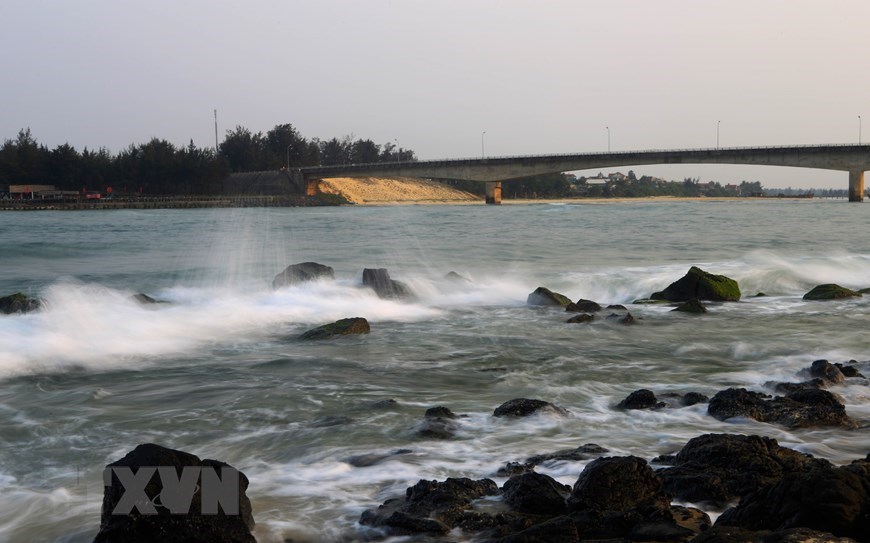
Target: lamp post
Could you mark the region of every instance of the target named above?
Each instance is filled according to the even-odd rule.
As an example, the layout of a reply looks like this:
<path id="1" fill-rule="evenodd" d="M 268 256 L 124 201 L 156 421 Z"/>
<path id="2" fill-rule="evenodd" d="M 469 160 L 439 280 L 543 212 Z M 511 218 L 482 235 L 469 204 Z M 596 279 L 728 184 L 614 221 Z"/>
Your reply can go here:
<path id="1" fill-rule="evenodd" d="M 610 139 L 610 131 L 609 126 L 606 127 L 607 133 L 607 140 L 608 144 L 607 148 L 608 150 L 608 154 L 611 150 Z"/>
<path id="2" fill-rule="evenodd" d="M 486 133 L 486 131 L 483 131 L 481 135 L 481 147 L 482 159 L 485 158 L 485 152 L 484 137 Z"/>
<path id="3" fill-rule="evenodd" d="M 860 115 L 858 115 L 859 125 L 859 129 L 858 144 L 861 145 L 862 136 L 861 131 L 861 124 L 862 120 Z"/>
<path id="4" fill-rule="evenodd" d="M 717 133 L 716 144 L 716 148 L 719 149 L 720 145 L 720 139 L 719 137 L 720 133 L 719 128 L 721 121 L 720 119 L 718 122 L 717 120 Z"/>

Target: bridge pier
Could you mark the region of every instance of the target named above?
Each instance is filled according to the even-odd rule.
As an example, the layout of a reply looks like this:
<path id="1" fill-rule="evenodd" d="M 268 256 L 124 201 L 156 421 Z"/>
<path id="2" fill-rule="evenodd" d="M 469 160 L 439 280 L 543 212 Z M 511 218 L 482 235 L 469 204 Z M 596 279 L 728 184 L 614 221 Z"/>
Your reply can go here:
<path id="1" fill-rule="evenodd" d="M 849 202 L 862 202 L 864 198 L 864 171 L 849 171 Z"/>
<path id="2" fill-rule="evenodd" d="M 494 205 L 501 204 L 502 200 L 502 193 L 501 182 L 486 182 L 486 204 Z"/>

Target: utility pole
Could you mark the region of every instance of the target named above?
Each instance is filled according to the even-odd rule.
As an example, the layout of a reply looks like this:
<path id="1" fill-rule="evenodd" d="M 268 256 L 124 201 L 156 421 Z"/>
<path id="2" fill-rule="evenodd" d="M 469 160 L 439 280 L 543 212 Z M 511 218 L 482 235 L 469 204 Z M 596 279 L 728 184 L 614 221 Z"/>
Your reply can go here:
<path id="1" fill-rule="evenodd" d="M 721 120 L 717 121 L 717 132 L 716 147 L 718 150 L 720 146 L 719 131 L 719 126 L 721 122 Z"/>
<path id="2" fill-rule="evenodd" d="M 217 111 L 218 110 L 214 109 L 214 113 L 215 135 L 215 154 L 217 155 L 219 151 L 218 148 L 218 136 L 217 115 Z"/>

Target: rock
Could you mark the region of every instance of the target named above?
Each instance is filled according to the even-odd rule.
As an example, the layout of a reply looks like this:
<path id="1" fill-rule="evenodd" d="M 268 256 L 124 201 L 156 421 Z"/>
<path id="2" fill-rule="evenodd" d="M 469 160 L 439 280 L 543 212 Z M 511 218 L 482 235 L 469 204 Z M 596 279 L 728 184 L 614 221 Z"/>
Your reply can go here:
<path id="1" fill-rule="evenodd" d="M 363 285 L 372 288 L 379 297 L 385 299 L 397 299 L 412 298 L 412 293 L 409 287 L 400 281 L 392 280 L 387 270 L 383 268 L 378 269 L 363 269 L 362 281 Z"/>
<path id="2" fill-rule="evenodd" d="M 576 302 L 569 303 L 566 307 L 566 311 L 571 312 L 596 312 L 602 310 L 601 306 L 597 303 L 591 300 L 580 299 Z"/>
<path id="3" fill-rule="evenodd" d="M 532 415 L 542 411 L 554 413 L 560 415 L 567 415 L 568 411 L 549 402 L 541 400 L 520 398 L 508 401 L 498 407 L 494 411 L 493 416 L 498 417 L 523 417 Z"/>
<path id="4" fill-rule="evenodd" d="M 424 415 L 424 420 L 420 428 L 417 432 L 419 436 L 426 438 L 443 439 L 449 439 L 454 437 L 460 426 L 454 419 L 458 418 L 450 409 L 442 406 L 429 408 Z"/>
<path id="5" fill-rule="evenodd" d="M 280 288 L 294 285 L 305 282 L 317 280 L 321 278 L 334 279 L 334 271 L 332 267 L 327 266 L 313 262 L 303 262 L 305 263 L 292 264 L 280 273 L 275 276 L 272 283 L 273 288 Z"/>
<path id="6" fill-rule="evenodd" d="M 625 313 L 624 315 L 620 315 L 615 313 L 612 313 L 607 316 L 607 320 L 616 322 L 622 324 L 627 325 L 636 324 L 636 319 L 629 313 Z"/>
<path id="7" fill-rule="evenodd" d="M 298 337 L 302 340 L 317 340 L 326 339 L 342 335 L 367 334 L 371 331 L 367 319 L 360 317 L 344 319 L 309 330 Z"/>
<path id="8" fill-rule="evenodd" d="M 503 499 L 513 510 L 523 513 L 528 513 L 544 515 L 560 515 L 566 512 L 566 500 L 572 490 L 569 486 L 561 484 L 551 477 L 533 472 L 512 476 L 502 487 Z"/>
<path id="9" fill-rule="evenodd" d="M 703 394 L 696 392 L 688 392 L 680 398 L 680 402 L 682 406 L 689 406 L 694 405 L 700 403 L 705 403 L 709 402 L 709 397 Z"/>
<path id="10" fill-rule="evenodd" d="M 564 516 L 558 516 L 515 533 L 504 537 L 492 540 L 488 543 L 581 543 L 580 537 L 575 523 L 570 517 Z"/>
<path id="11" fill-rule="evenodd" d="M 865 378 L 865 376 L 861 374 L 855 366 L 851 365 L 846 365 L 839 363 L 835 363 L 835 365 L 841 372 L 845 377 L 850 378 L 856 377 L 861 378 Z M 854 360 L 850 362 L 855 362 Z"/>
<path id="12" fill-rule="evenodd" d="M 38 310 L 42 304 L 40 300 L 31 298 L 20 292 L 0 298 L 0 313 L 5 314 L 22 313 L 26 313 Z"/>
<path id="13" fill-rule="evenodd" d="M 725 511 L 718 519 L 716 525 L 734 526 L 750 530 L 780 530 L 794 528 L 808 528 L 830 533 L 840 537 L 850 537 L 860 541 L 870 541 L 870 477 L 850 470 L 846 467 L 835 468 L 828 466 L 804 472 L 790 473 L 777 483 L 762 488 L 742 498 L 738 506 Z"/>
<path id="14" fill-rule="evenodd" d="M 805 528 L 797 528 L 785 530 L 769 531 L 753 531 L 731 526 L 717 525 L 691 539 L 690 543 L 859 543 L 852 538 L 841 538 L 829 533 Z"/>
<path id="15" fill-rule="evenodd" d="M 595 319 L 594 315 L 585 313 L 581 313 L 570 318 L 565 323 L 586 323 L 591 322 Z"/>
<path id="16" fill-rule="evenodd" d="M 772 438 L 731 434 L 706 434 L 690 440 L 671 461 L 671 467 L 662 469 L 656 472 L 663 482 L 663 488 L 669 494 L 682 501 L 695 502 L 710 502 L 720 506 L 731 500 L 741 497 L 764 486 L 778 482 L 784 475 L 830 465 L 828 462 L 781 446 Z"/>
<path id="17" fill-rule="evenodd" d="M 486 496 L 493 496 L 499 493 L 498 487 L 492 480 L 484 479 L 475 481 L 467 478 L 449 478 L 443 482 L 422 480 L 407 490 L 404 499 L 389 499 L 376 510 L 364 511 L 359 522 L 364 525 L 388 527 L 393 535 L 402 535 L 422 533 L 444 534 L 462 522 L 464 513 L 470 509 L 473 501 Z"/>
<path id="18" fill-rule="evenodd" d="M 526 461 L 526 463 L 534 465 L 549 461 L 580 461 L 606 454 L 609 450 L 596 444 L 585 444 L 573 449 L 566 449 L 557 451 L 553 453 L 548 453 L 531 456 Z"/>
<path id="19" fill-rule="evenodd" d="M 627 311 L 627 309 L 624 305 L 618 304 L 611 304 L 606 307 L 607 309 L 612 310 L 620 310 Z"/>
<path id="20" fill-rule="evenodd" d="M 137 293 L 129 298 L 140 304 L 145 305 L 157 304 L 166 303 L 166 302 L 156 300 L 156 299 L 143 293 Z"/>
<path id="21" fill-rule="evenodd" d="M 345 462 L 355 467 L 368 467 L 380 464 L 385 461 L 399 455 L 409 454 L 413 452 L 411 449 L 398 449 L 387 453 L 380 454 L 374 453 L 352 456 L 346 459 Z"/>
<path id="22" fill-rule="evenodd" d="M 684 312 L 698 314 L 707 312 L 706 307 L 699 301 L 701 300 L 694 299 L 684 302 L 671 311 Z"/>
<path id="23" fill-rule="evenodd" d="M 667 405 L 663 402 L 659 402 L 653 392 L 647 389 L 640 389 L 632 393 L 618 404 L 616 408 L 629 410 L 640 409 L 646 409 L 661 408 Z"/>
<path id="24" fill-rule="evenodd" d="M 568 507 L 574 511 L 583 510 L 628 512 L 642 506 L 647 506 L 660 500 L 661 482 L 644 459 L 633 456 L 625 457 L 604 457 L 596 459 L 586 466 L 575 483 L 568 499 Z"/>
<path id="25" fill-rule="evenodd" d="M 665 290 L 651 294 L 650 298 L 656 300 L 666 300 L 674 302 L 683 302 L 693 299 L 715 301 L 738 301 L 740 297 L 740 291 L 737 282 L 723 275 L 715 275 L 704 271 L 697 267 L 692 266 L 685 276 L 670 285 Z"/>
<path id="26" fill-rule="evenodd" d="M 445 279 L 452 282 L 460 284 L 468 284 L 472 282 L 471 280 L 453 271 L 450 271 L 445 275 Z"/>
<path id="27" fill-rule="evenodd" d="M 808 371 L 811 377 L 822 379 L 827 384 L 842 384 L 845 380 L 845 376 L 838 366 L 829 363 L 827 360 L 815 360 Z"/>
<path id="28" fill-rule="evenodd" d="M 378 409 L 390 409 L 395 408 L 399 406 L 399 402 L 391 398 L 386 399 L 378 400 L 371 404 L 371 407 Z"/>
<path id="29" fill-rule="evenodd" d="M 309 426 L 312 428 L 325 428 L 350 424 L 354 422 L 354 419 L 348 416 L 338 415 L 328 416 L 320 418 L 312 422 Z"/>
<path id="30" fill-rule="evenodd" d="M 107 466 L 103 481 L 110 483 L 104 487 L 100 530 L 94 539 L 94 543 L 109 543 L 119 541 L 127 543 L 151 543 L 155 541 L 174 543 L 205 541 L 220 543 L 256 543 L 251 533 L 254 523 L 250 502 L 246 495 L 248 480 L 246 476 L 225 463 L 214 460 L 202 460 L 191 454 L 153 444 L 144 444 L 138 446 L 123 458 Z M 238 491 L 227 496 L 222 491 L 218 501 L 220 508 L 213 504 L 217 511 L 211 512 L 207 509 L 218 491 L 209 486 L 204 475 L 195 480 L 195 486 L 191 486 L 192 499 L 186 498 L 183 473 L 190 473 L 191 468 L 200 468 L 202 474 L 215 474 L 223 481 L 233 481 L 232 474 L 237 474 Z M 182 478 L 180 488 L 164 487 L 164 476 L 158 472 L 152 475 L 144 489 L 133 481 L 121 482 L 118 475 L 124 469 L 129 476 L 141 474 L 141 468 L 171 467 Z M 170 507 L 182 511 L 189 504 L 189 509 L 185 513 L 171 512 Z M 156 514 L 143 514 L 149 505 Z M 146 496 L 151 502 L 143 502 Z"/>
<path id="31" fill-rule="evenodd" d="M 527 300 L 527 305 L 536 306 L 559 306 L 566 307 L 572 303 L 570 299 L 563 295 L 552 291 L 544 287 L 538 287 L 535 291 L 528 295 Z"/>
<path id="32" fill-rule="evenodd" d="M 791 428 L 822 426 L 836 426 L 849 427 L 855 425 L 846 414 L 844 405 L 830 392 L 818 389 L 800 389 L 771 399 L 766 395 L 741 389 L 730 388 L 716 394 L 710 401 L 707 413 L 720 420 L 726 420 L 733 417 L 747 417 L 762 422 L 776 423 Z"/>
<path id="33" fill-rule="evenodd" d="M 823 284 L 815 287 L 803 296 L 803 300 L 829 300 L 853 297 L 862 297 L 861 293 L 849 289 L 835 284 Z"/>

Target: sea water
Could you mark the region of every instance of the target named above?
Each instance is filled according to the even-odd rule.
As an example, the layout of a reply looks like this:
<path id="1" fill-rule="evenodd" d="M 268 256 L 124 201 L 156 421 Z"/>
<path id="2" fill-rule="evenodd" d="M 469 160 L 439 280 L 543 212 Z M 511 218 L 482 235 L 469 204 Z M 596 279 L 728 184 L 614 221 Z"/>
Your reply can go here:
<path id="1" fill-rule="evenodd" d="M 0 296 L 20 291 L 45 301 L 41 312 L 0 317 L 0 541 L 90 541 L 99 528 L 103 468 L 142 443 L 151 442 L 230 463 L 248 475 L 258 541 L 349 541 L 370 536 L 357 522 L 361 514 L 422 479 L 493 477 L 503 463 L 588 443 L 648 459 L 676 451 L 692 437 L 711 432 L 758 434 L 840 464 L 865 456 L 870 448 L 870 388 L 861 382 L 836 388 L 862 429 L 793 429 L 747 420 L 718 421 L 706 414 L 706 405 L 651 411 L 619 411 L 613 406 L 639 387 L 661 393 L 697 391 L 709 395 L 732 385 L 763 391 L 766 381 L 803 379 L 797 374 L 818 358 L 843 363 L 853 360 L 870 376 L 870 297 L 814 303 L 801 299 L 814 285 L 834 282 L 850 288 L 870 287 L 869 207 L 840 200 L 651 202 L 640 200 L 616 203 L 248 209 L 7 212 L 0 215 Z M 682 276 L 692 265 L 737 279 L 744 295 L 740 303 L 712 305 L 704 316 L 672 313 L 669 306 L 632 304 Z M 638 322 L 629 327 L 601 318 L 590 324 L 567 324 L 565 311 L 527 307 L 526 297 L 538 286 L 605 304 L 624 304 Z M 416 293 L 412 301 L 382 300 L 360 284 L 363 268 L 386 268 Z M 543 399 L 569 410 L 569 416 L 542 415 L 513 421 L 492 417 L 494 407 L 519 397 Z M 290 263 L 316 261 L 335 268 L 335 278 L 274 290 L 271 279 Z M 426 409 L 440 404 L 463 416 L 453 440 L 424 439 L 416 435 Z M 371 334 L 315 342 L 296 339 L 305 330 L 346 317 L 366 317 Z M 558 461 L 541 464 L 537 469 L 571 485 L 586 463 Z M 364 454 L 387 455 L 375 464 L 357 468 L 348 460 Z M 139 292 L 166 303 L 142 305 L 130 298 Z M 445 280 L 451 270 L 468 281 Z"/>

